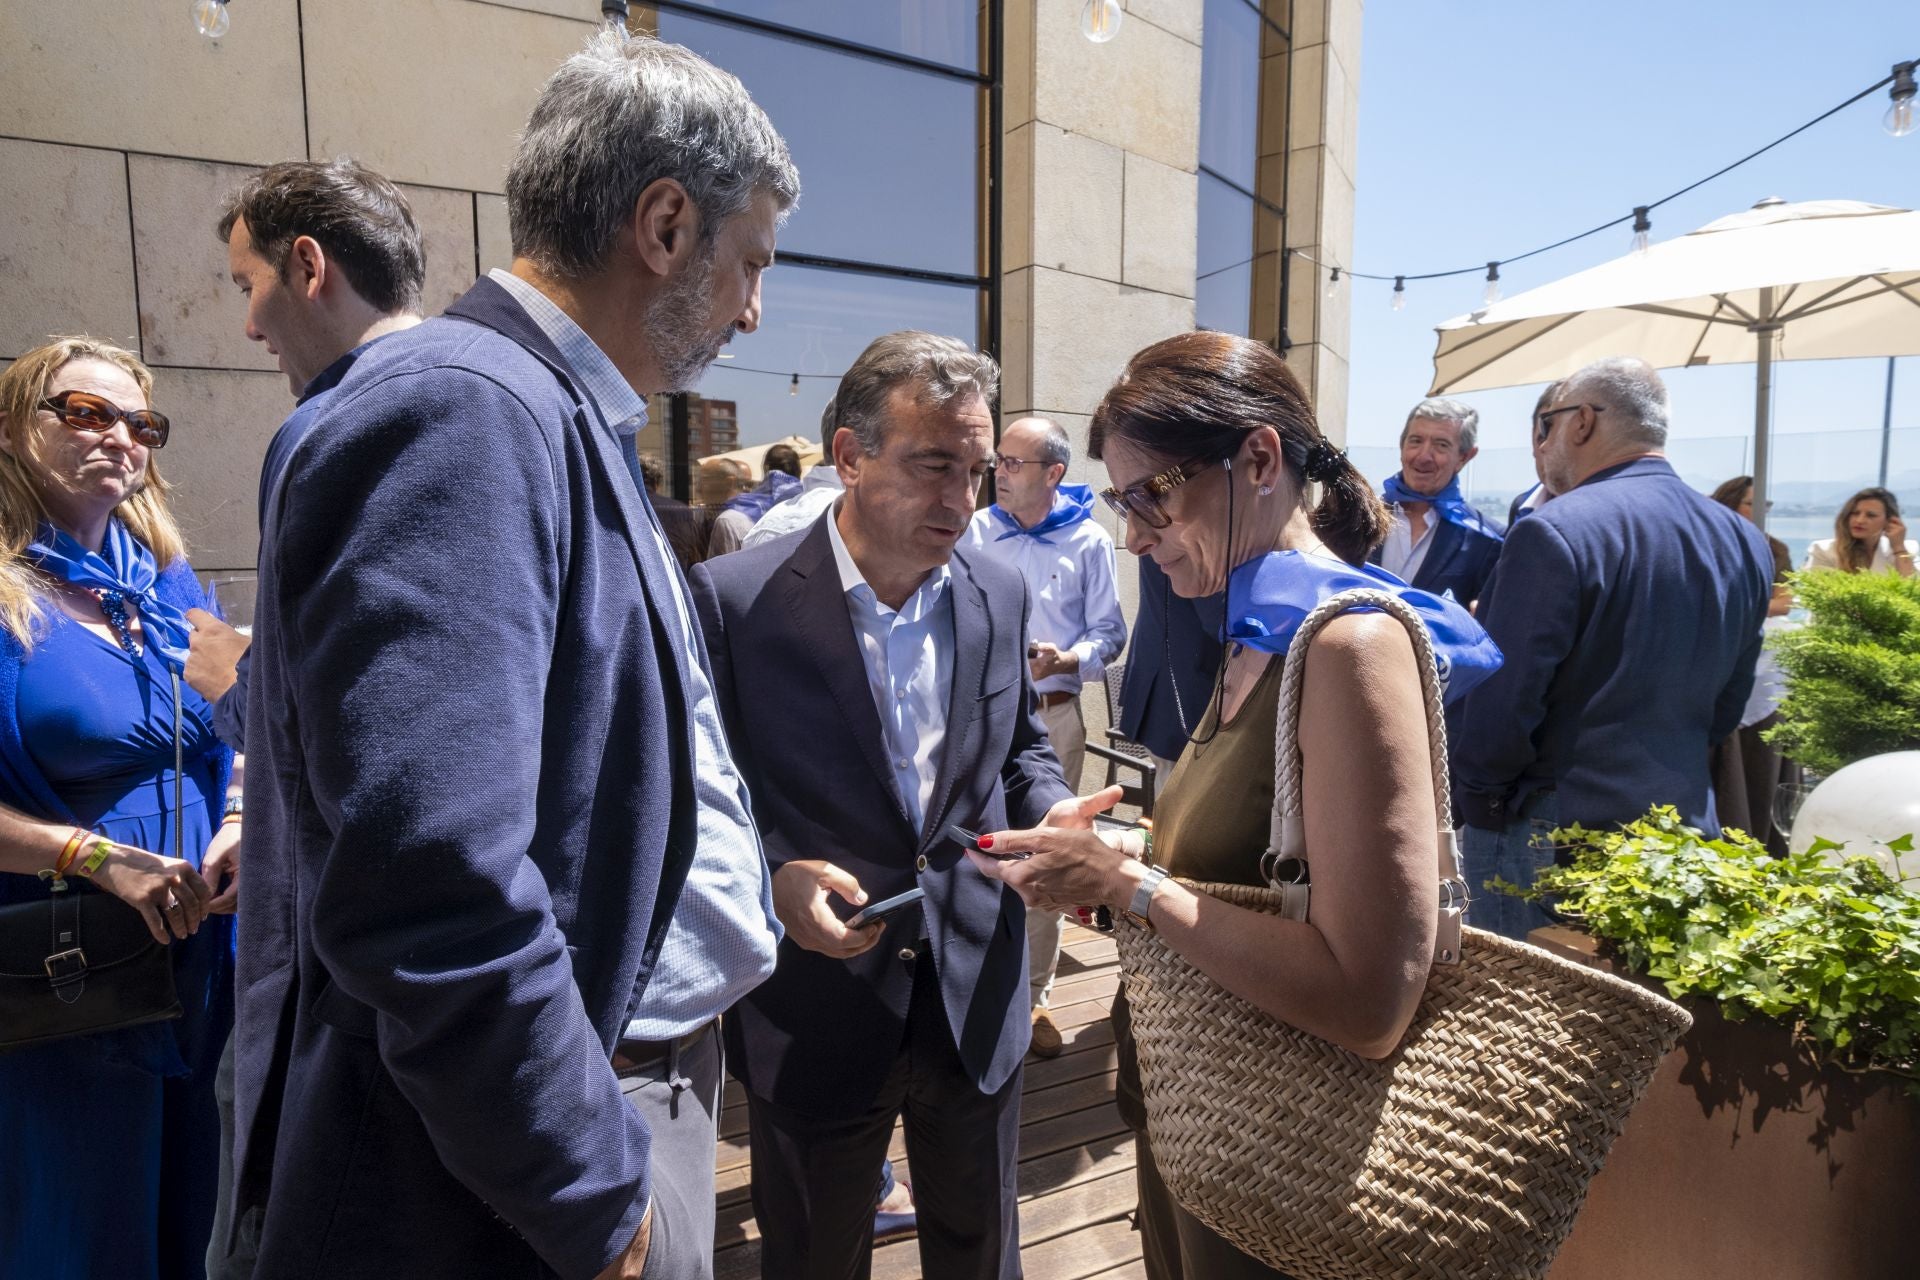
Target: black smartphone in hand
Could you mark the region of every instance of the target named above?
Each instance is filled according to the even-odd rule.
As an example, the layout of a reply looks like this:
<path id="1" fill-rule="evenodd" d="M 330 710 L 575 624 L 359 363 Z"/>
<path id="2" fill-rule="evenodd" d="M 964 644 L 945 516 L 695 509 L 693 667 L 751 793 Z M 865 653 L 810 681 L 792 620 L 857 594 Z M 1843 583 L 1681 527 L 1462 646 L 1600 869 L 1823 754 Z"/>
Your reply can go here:
<path id="1" fill-rule="evenodd" d="M 926 895 L 924 889 L 917 887 L 900 894 L 868 905 L 847 921 L 847 928 L 856 929 L 884 921 L 922 901 Z"/>

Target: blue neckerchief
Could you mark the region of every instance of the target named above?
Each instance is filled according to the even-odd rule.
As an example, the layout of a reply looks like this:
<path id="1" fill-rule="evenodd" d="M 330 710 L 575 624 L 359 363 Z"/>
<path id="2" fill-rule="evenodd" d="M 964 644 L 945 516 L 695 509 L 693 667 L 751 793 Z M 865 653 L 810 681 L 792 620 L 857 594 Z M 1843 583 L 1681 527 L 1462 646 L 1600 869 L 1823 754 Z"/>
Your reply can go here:
<path id="1" fill-rule="evenodd" d="M 43 570 L 64 582 L 89 590 L 117 590 L 136 603 L 147 642 L 174 671 L 184 671 L 192 628 L 181 610 L 159 598 L 154 589 L 160 576 L 152 553 L 133 536 L 118 518 L 110 518 L 101 554 L 93 554 L 65 532 L 43 523 L 25 553 Z"/>
<path id="2" fill-rule="evenodd" d="M 996 541 L 1027 535 L 1043 542 L 1052 542 L 1046 534 L 1070 527 L 1092 517 L 1094 508 L 1094 492 L 1089 484 L 1062 484 L 1056 492 L 1052 506 L 1047 515 L 1030 528 L 1024 528 L 996 502 L 990 508 L 994 517 L 1008 527 L 999 534 Z"/>
<path id="3" fill-rule="evenodd" d="M 1439 596 L 1414 588 L 1375 564 L 1352 566 L 1340 560 L 1285 550 L 1260 556 L 1236 568 L 1228 578 L 1225 638 L 1265 653 L 1284 654 L 1301 622 L 1317 606 L 1338 593 L 1355 588 L 1383 590 L 1400 597 L 1421 616 L 1432 639 L 1446 702 L 1454 702 L 1502 666 L 1502 653 L 1477 621 L 1450 596 Z"/>
<path id="4" fill-rule="evenodd" d="M 1409 503 L 1424 503 L 1430 505 L 1447 522 L 1500 541 L 1503 537 L 1479 512 L 1462 498 L 1457 476 L 1435 494 L 1422 493 L 1405 484 L 1400 474 L 1395 472 L 1383 485 L 1382 496 L 1385 501 L 1403 506 Z"/>
<path id="5" fill-rule="evenodd" d="M 801 479 L 783 471 L 775 470 L 768 473 L 760 485 L 727 501 L 722 510 L 744 512 L 751 521 L 757 521 L 774 505 L 798 494 L 802 484 Z"/>

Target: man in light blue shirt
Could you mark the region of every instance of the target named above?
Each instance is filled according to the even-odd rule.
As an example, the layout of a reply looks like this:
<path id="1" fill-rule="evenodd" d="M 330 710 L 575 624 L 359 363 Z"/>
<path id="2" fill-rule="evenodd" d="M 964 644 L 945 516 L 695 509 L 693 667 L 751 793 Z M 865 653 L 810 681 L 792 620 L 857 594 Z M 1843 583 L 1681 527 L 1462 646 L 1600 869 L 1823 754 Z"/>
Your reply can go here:
<path id="1" fill-rule="evenodd" d="M 1070 785 L 1079 790 L 1087 734 L 1079 700 L 1083 685 L 1102 681 L 1106 666 L 1120 655 L 1128 634 L 1115 587 L 1113 538 L 1093 519 L 1093 492 L 1089 486 L 1062 484 L 1072 453 L 1066 431 L 1045 417 L 1026 417 L 1009 424 L 1002 433 L 995 461 L 996 503 L 975 515 L 962 542 L 972 553 L 1005 563 L 1025 579 L 1030 603 L 1029 662 L 1049 740 Z M 1047 1010 L 1060 950 L 1061 916 L 1032 910 L 1027 919 L 1034 1054 L 1055 1057 L 1064 1043 Z"/>

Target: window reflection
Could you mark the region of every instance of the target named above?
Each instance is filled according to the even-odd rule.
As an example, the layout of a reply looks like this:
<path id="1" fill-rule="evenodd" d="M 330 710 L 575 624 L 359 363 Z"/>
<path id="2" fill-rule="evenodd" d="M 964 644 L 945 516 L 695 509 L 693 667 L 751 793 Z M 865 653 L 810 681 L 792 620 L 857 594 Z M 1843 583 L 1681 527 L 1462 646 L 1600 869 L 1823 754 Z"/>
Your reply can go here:
<path id="1" fill-rule="evenodd" d="M 984 90 L 971 83 L 665 10 L 658 15 L 661 38 L 688 46 L 739 77 L 787 140 L 802 177 L 803 195 L 781 236 L 781 248 L 823 256 L 972 275 L 981 272 L 979 123 Z M 783 5 L 766 0 L 756 7 L 804 9 L 813 14 L 914 10 L 921 5 Z"/>
<path id="2" fill-rule="evenodd" d="M 1253 256 L 1256 201 L 1204 172 L 1199 177 L 1199 203 L 1196 298 L 1196 325 L 1247 336 L 1250 325 L 1250 301 L 1253 279 Z"/>
<path id="3" fill-rule="evenodd" d="M 1243 0 L 1206 0 L 1203 19 L 1200 163 L 1248 191 L 1255 190 L 1258 137 L 1260 58 L 1263 24 L 1259 14 Z"/>
<path id="4" fill-rule="evenodd" d="M 970 71 L 980 69 L 980 3 L 976 0 L 893 0 L 888 4 L 863 0 L 689 0 L 703 7 L 768 21 Z M 675 15 L 662 14 L 663 24 Z"/>
<path id="5" fill-rule="evenodd" d="M 837 386 L 837 380 L 869 342 L 888 331 L 916 328 L 980 343 L 981 291 L 976 288 L 779 264 L 763 278 L 763 324 L 754 334 L 737 336 L 726 351 L 731 358 L 714 364 L 697 390 L 702 396 L 736 404 L 738 437 L 744 443 L 764 442 L 792 434 L 818 439 L 821 412 Z M 791 373 L 801 374 L 798 395 L 792 393 Z"/>

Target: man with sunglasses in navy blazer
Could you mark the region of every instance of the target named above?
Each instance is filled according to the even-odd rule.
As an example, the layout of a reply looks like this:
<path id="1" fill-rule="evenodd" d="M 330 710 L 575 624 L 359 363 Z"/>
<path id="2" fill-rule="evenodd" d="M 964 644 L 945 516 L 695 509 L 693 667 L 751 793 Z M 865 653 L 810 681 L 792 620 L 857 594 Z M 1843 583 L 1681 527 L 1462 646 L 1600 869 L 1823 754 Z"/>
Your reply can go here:
<path id="1" fill-rule="evenodd" d="M 1025 583 L 1012 568 L 954 549 L 967 527 L 994 448 L 989 405 L 998 381 L 994 361 L 955 339 L 906 331 L 875 340 L 841 380 L 831 452 L 846 493 L 808 530 L 696 566 L 691 575 L 735 756 L 746 777 L 773 874 L 775 907 L 786 930 L 774 976 L 727 1015 L 728 1061 L 747 1089 L 755 1214 L 761 1234 L 763 1274 L 789 1280 L 865 1276 L 871 1254 L 876 1177 L 896 1119 L 903 1115 L 913 1172 L 921 1262 L 930 1279 L 1019 1276 L 1015 1170 L 1022 1057 L 1028 1046 L 1025 910 L 1018 896 L 977 872 L 952 828 L 985 831 L 1031 822 L 1086 827 L 1118 790 L 1076 802 L 1049 747 L 1026 657 L 1028 613 Z M 849 928 L 852 911 L 918 888 L 925 898 L 879 924 Z"/>
<path id="2" fill-rule="evenodd" d="M 1461 702 L 1450 744 L 1455 812 L 1464 824 L 1463 872 L 1473 896 L 1468 922 L 1517 939 L 1551 919 L 1540 906 L 1484 887 L 1495 876 L 1525 888 L 1555 854 L 1543 837 L 1558 825 L 1605 830 L 1640 817 L 1654 804 L 1674 806 L 1687 823 L 1718 835 L 1708 767 L 1710 748 L 1738 726 L 1751 687 L 1771 590 L 1772 556 L 1758 527 L 1685 484 L 1663 456 L 1670 408 L 1659 374 L 1638 359 L 1599 360 L 1567 378 L 1535 416 L 1541 476 L 1557 497 L 1514 525 L 1478 615 L 1505 657 L 1503 666 Z"/>
<path id="3" fill-rule="evenodd" d="M 799 182 L 785 144 L 737 80 L 681 48 L 605 30 L 543 89 L 506 179 L 515 263 L 479 282 L 442 317 L 374 344 L 343 378 L 269 501 L 248 712 L 248 861 L 239 977 L 238 1206 L 264 1209 L 257 1274 L 274 1277 L 704 1277 L 712 1270 L 714 1130 L 722 1081 L 716 1015 L 771 971 L 776 934 L 757 837 L 729 757 L 691 601 L 639 482 L 633 440 L 649 393 L 688 387 L 736 330 L 751 332 L 760 317 L 759 281 Z"/>

